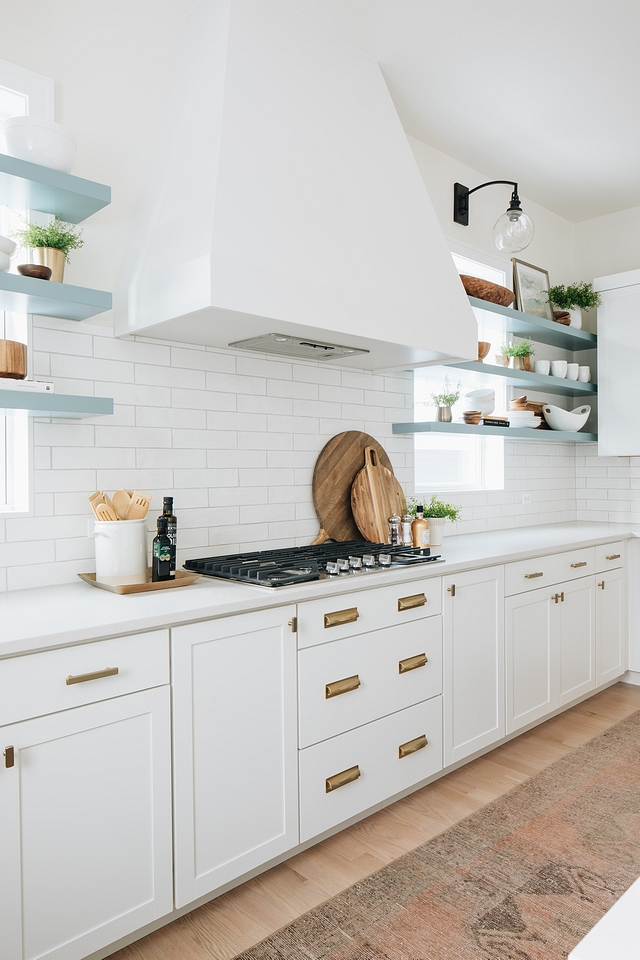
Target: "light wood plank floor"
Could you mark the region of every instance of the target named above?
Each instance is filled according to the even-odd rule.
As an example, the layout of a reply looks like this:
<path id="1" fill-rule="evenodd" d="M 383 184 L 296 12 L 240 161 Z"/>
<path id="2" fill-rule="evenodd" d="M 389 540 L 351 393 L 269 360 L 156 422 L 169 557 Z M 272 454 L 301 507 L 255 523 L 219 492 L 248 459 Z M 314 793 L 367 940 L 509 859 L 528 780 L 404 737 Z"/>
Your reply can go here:
<path id="1" fill-rule="evenodd" d="M 404 853 L 410 851 L 530 777 L 640 708 L 640 687 L 619 683 L 353 826 L 112 955 L 111 960 L 228 960 L 283 926 Z"/>

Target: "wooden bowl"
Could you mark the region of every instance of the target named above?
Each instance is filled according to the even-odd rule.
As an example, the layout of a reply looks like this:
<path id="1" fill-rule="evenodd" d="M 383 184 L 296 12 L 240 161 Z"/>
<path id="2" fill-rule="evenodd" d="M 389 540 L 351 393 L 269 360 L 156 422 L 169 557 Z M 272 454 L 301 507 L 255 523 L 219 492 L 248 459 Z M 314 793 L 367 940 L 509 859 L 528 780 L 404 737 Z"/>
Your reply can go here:
<path id="1" fill-rule="evenodd" d="M 506 287 L 486 281 L 482 279 L 465 275 L 460 275 L 460 279 L 468 295 L 484 300 L 505 306 L 509 306 L 515 299 L 515 294 Z"/>
<path id="2" fill-rule="evenodd" d="M 11 379 L 24 379 L 27 374 L 27 348 L 24 343 L 8 340 L 0 340 L 0 377 Z"/>
<path id="3" fill-rule="evenodd" d="M 52 268 L 38 264 L 22 264 L 17 266 L 17 270 L 21 275 L 38 279 L 46 280 L 50 280 L 52 273 Z"/>
<path id="4" fill-rule="evenodd" d="M 482 362 L 489 352 L 492 343 L 483 341 L 478 341 L 478 353 L 477 358 L 478 362 Z"/>

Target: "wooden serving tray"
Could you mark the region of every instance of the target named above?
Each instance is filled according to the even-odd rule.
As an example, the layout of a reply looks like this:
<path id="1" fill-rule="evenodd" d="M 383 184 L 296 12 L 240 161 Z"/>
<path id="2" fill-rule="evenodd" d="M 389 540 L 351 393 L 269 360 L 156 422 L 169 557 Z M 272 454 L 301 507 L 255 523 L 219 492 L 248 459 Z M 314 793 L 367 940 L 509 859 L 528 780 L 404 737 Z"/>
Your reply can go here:
<path id="1" fill-rule="evenodd" d="M 174 577 L 165 581 L 141 583 L 123 584 L 110 584 L 96 581 L 96 573 L 82 573 L 77 575 L 84 581 L 98 588 L 121 595 L 149 592 L 163 589 L 181 587 L 190 585 L 199 578 L 200 574 L 184 571 L 176 571 Z M 150 569 L 147 576 L 151 576 Z"/>

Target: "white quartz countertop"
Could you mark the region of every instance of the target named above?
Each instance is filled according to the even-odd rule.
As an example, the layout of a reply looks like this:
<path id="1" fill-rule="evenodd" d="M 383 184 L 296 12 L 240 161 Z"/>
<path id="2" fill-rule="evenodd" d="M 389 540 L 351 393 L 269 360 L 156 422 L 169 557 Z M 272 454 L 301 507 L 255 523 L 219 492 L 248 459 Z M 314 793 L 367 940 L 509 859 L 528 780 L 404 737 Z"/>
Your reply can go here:
<path id="1" fill-rule="evenodd" d="M 413 568 L 344 577 L 337 581 L 320 581 L 274 589 L 203 578 L 190 586 L 145 594 L 118 595 L 97 589 L 81 581 L 73 584 L 8 592 L 0 595 L 0 658 L 65 645 L 290 604 L 331 595 L 340 595 L 358 589 L 373 589 L 382 585 L 451 574 L 490 565 L 640 536 L 640 526 L 591 522 L 556 524 L 445 538 L 440 552 L 446 562 L 421 565 Z"/>

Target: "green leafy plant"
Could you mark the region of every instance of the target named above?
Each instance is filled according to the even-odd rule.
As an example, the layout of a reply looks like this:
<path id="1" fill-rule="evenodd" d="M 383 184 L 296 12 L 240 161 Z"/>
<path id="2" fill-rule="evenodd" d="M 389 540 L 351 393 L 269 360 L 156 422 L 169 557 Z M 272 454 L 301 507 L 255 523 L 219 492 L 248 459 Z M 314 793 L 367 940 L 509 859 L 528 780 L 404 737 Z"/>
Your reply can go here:
<path id="1" fill-rule="evenodd" d="M 459 521 L 461 513 L 461 508 L 445 502 L 438 499 L 434 493 L 429 502 L 424 504 L 424 514 L 425 518 L 448 518 L 451 522 Z"/>
<path id="2" fill-rule="evenodd" d="M 69 252 L 80 248 L 85 244 L 81 237 L 82 231 L 57 217 L 54 221 L 44 226 L 29 222 L 25 228 L 14 232 L 13 236 L 26 248 L 51 248 L 63 250 L 65 256 L 65 261 L 69 263 Z"/>
<path id="3" fill-rule="evenodd" d="M 583 281 L 568 286 L 560 285 L 549 288 L 548 294 L 549 302 L 559 309 L 564 310 L 578 309 L 589 310 L 601 305 L 601 295 L 594 291 L 592 283 Z"/>
<path id="4" fill-rule="evenodd" d="M 457 402 L 460 396 L 462 385 L 460 380 L 454 390 L 452 387 L 449 378 L 445 375 L 443 389 L 442 393 L 431 395 L 432 403 L 437 406 L 451 406 Z"/>
<path id="5" fill-rule="evenodd" d="M 503 354 L 510 357 L 527 357 L 535 354 L 535 349 L 531 340 L 525 339 L 517 343 L 510 342 L 504 347 L 502 349 Z"/>

